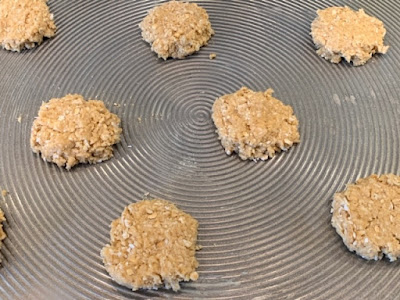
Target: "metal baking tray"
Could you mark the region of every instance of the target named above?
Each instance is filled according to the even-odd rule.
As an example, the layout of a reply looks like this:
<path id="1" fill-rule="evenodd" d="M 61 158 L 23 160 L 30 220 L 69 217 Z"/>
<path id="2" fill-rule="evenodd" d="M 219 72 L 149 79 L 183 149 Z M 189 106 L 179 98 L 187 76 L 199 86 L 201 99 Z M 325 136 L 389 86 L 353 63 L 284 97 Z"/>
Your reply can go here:
<path id="1" fill-rule="evenodd" d="M 49 5 L 58 27 L 57 35 L 35 49 L 18 53 L 0 50 L 0 187 L 10 192 L 0 202 L 7 218 L 5 229 L 8 235 L 1 250 L 0 298 L 7 299 L 369 299 L 399 299 L 400 283 L 399 262 L 367 261 L 348 251 L 330 224 L 330 207 L 333 194 L 358 178 L 375 173 L 399 173 L 400 119 L 400 52 L 400 4 L 396 1 L 281 1 L 197 1 L 208 11 L 215 33 L 208 46 L 184 60 L 159 60 L 141 38 L 138 24 L 150 9 L 161 1 L 84 0 L 66 1 L 49 0 Z M 199 243 L 204 247 L 197 253 L 200 278 L 195 282 L 183 283 L 179 293 L 165 289 L 133 292 L 114 283 L 105 271 L 99 254 L 101 249 L 109 240 L 109 225 L 128 204 L 142 199 L 145 193 L 171 201 L 199 220 Z M 80 93 L 87 99 L 102 99 L 108 108 L 122 118 L 123 140 L 115 147 L 114 158 L 101 164 L 76 166 L 70 172 L 45 162 L 31 151 L 29 141 L 31 125 L 42 102 L 70 93 Z M 275 89 L 275 97 L 292 106 L 300 124 L 301 143 L 265 162 L 242 161 L 236 155 L 226 156 L 217 138 L 210 113 L 213 102 L 218 96 L 238 90 L 242 85 L 257 90 Z M 391 47 L 387 54 L 375 56 L 363 67 L 353 67 L 346 63 L 332 64 L 317 56 L 308 32 L 318 9 L 334 5 L 361 8 L 382 20 L 387 30 L 385 42 Z M 217 59 L 209 60 L 209 53 L 217 53 Z"/>

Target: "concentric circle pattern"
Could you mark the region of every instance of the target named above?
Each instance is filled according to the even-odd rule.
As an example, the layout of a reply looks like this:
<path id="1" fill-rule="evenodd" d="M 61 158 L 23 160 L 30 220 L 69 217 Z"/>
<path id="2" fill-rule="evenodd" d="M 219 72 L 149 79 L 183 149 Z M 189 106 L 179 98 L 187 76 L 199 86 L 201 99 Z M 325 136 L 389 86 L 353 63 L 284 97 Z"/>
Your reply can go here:
<path id="1" fill-rule="evenodd" d="M 400 21 L 400 4 L 396 1 L 286 1 L 282 0 L 260 1 L 198 1 L 208 11 L 215 34 L 206 47 L 184 60 L 159 60 L 142 39 L 138 25 L 149 9 L 161 2 L 157 1 L 59 1 L 49 0 L 58 28 L 57 35 L 33 50 L 16 53 L 0 50 L 0 187 L 10 192 L 0 202 L 7 218 L 5 229 L 8 236 L 1 251 L 0 298 L 9 299 L 295 299 L 400 299 L 400 269 L 397 262 L 367 262 L 348 251 L 330 224 L 330 205 L 333 193 L 343 189 L 347 183 L 374 173 L 399 173 L 400 121 Z M 166 290 L 133 292 L 113 282 L 104 269 L 99 253 L 109 239 L 109 225 L 129 203 L 143 199 L 145 193 L 172 201 L 199 220 L 199 243 L 204 247 L 198 253 L 200 279 L 195 282 L 183 283 L 179 293 Z M 42 101 L 78 92 L 88 99 L 100 99 L 122 119 L 123 139 L 115 148 L 115 157 L 101 164 L 77 166 L 68 172 L 42 160 L 30 150 L 29 139 L 31 126 Z M 235 155 L 227 156 L 217 138 L 211 116 L 212 103 L 221 95 L 234 92 L 242 86 L 257 90 L 275 89 L 274 96 L 292 106 L 300 123 L 301 143 L 265 162 L 242 161 Z M 387 28 L 386 42 L 391 47 L 386 55 L 376 56 L 363 67 L 353 67 L 345 63 L 334 65 L 317 56 L 309 34 L 311 23 L 319 8 L 346 4 L 380 18 Z M 209 60 L 209 53 L 217 53 L 217 59 Z"/>

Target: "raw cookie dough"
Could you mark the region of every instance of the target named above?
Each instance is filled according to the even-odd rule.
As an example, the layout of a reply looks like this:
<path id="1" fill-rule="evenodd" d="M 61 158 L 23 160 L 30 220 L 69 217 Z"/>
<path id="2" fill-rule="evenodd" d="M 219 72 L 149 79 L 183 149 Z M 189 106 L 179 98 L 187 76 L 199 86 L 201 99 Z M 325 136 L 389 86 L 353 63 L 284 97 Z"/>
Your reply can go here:
<path id="1" fill-rule="evenodd" d="M 264 92 L 255 92 L 243 86 L 240 90 L 232 94 L 225 95 L 217 99 L 213 105 L 212 112 L 212 118 L 214 122 L 223 147 L 228 155 L 235 151 L 241 159 L 265 160 L 274 156 L 276 152 L 285 151 L 295 143 L 300 142 L 300 136 L 298 130 L 298 121 L 296 117 L 293 113 L 293 109 L 272 96 L 273 90 L 269 89 Z"/>
<path id="2" fill-rule="evenodd" d="M 41 153 L 42 158 L 47 161 L 56 163 L 60 167 L 65 166 L 67 170 L 79 163 L 86 163 L 95 164 L 110 159 L 113 155 L 113 150 L 112 145 L 120 141 L 120 135 L 122 130 L 120 127 L 120 120 L 117 115 L 110 113 L 102 101 L 94 100 L 85 101 L 81 95 L 75 94 L 69 94 L 62 98 L 55 98 L 46 103 L 41 106 L 37 117 L 33 124 L 31 132 L 31 147 L 34 153 Z"/>
<path id="3" fill-rule="evenodd" d="M 197 237 L 198 222 L 188 214 L 180 210 L 173 204 L 167 201 L 159 199 L 153 200 L 145 200 L 131 204 L 125 208 L 120 218 L 114 220 L 111 224 L 111 242 L 102 249 L 101 254 L 106 270 L 117 283 L 135 290 L 142 288 L 147 289 L 156 289 L 163 285 L 168 289 L 172 288 L 175 292 L 180 289 L 179 281 L 197 280 L 199 274 L 194 270 L 199 266 L 195 256 Z"/>
<path id="4" fill-rule="evenodd" d="M 152 50 L 165 60 L 169 57 L 176 58 L 182 58 L 199 50 L 202 46 L 206 45 L 208 41 L 214 33 L 210 23 L 206 10 L 193 3 L 189 3 L 174 1 L 170 1 L 154 8 L 150 10 L 148 14 L 139 25 L 142 31 L 142 36 L 145 41 L 151 44 Z"/>
<path id="5" fill-rule="evenodd" d="M 44 37 L 49 38 L 55 36 L 56 27 L 53 20 L 53 16 L 50 12 L 45 0 L 0 0 L 0 38 L 3 49 L 20 52 L 24 48 L 30 49 L 42 43 Z"/>
<path id="6" fill-rule="evenodd" d="M 6 237 L 6 234 L 3 229 L 3 225 L 1 223 L 5 221 L 6 221 L 6 219 L 4 215 L 4 213 L 0 208 L 0 249 L 2 245 L 2 239 L 3 241 Z M 1 259 L 0 261 L 1 263 Z"/>
<path id="7" fill-rule="evenodd" d="M 364 65 L 375 53 L 386 53 L 389 47 L 383 44 L 384 37 L 386 33 L 383 22 L 374 17 L 365 14 L 364 10 L 353 11 L 348 6 L 343 7 L 331 7 L 317 11 L 318 17 L 311 23 L 311 34 L 314 42 L 317 48 L 317 54 L 334 63 L 339 63 L 343 57 L 348 63 L 353 62 L 354 66 Z"/>
<path id="8" fill-rule="evenodd" d="M 395 261 L 400 255 L 400 177 L 392 174 L 378 176 L 374 174 L 366 178 L 360 179 L 354 184 L 349 184 L 346 190 L 335 194 L 332 204 L 332 224 L 350 251 L 354 251 L 359 255 L 368 260 L 372 259 L 376 260 L 381 259 L 385 254 L 391 261 Z"/>

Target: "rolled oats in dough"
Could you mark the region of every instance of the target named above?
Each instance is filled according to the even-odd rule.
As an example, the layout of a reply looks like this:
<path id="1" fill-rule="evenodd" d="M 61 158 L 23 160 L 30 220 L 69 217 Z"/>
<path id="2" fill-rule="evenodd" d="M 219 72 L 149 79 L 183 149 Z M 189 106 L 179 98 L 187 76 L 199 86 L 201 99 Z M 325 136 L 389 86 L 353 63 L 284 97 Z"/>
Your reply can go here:
<path id="1" fill-rule="evenodd" d="M 293 113 L 293 109 L 272 96 L 273 90 L 269 89 L 264 92 L 256 92 L 244 87 L 232 94 L 225 95 L 217 99 L 213 105 L 212 112 L 212 117 L 214 122 L 223 147 L 228 155 L 235 151 L 241 159 L 265 160 L 274 156 L 278 152 L 285 151 L 295 143 L 300 142 L 300 136 L 298 130 L 298 121 L 296 117 Z"/>
<path id="2" fill-rule="evenodd" d="M 332 224 L 348 249 L 369 260 L 373 259 L 376 260 L 381 259 L 385 254 L 392 262 L 400 257 L 400 177 L 392 174 L 378 176 L 374 175 L 360 179 L 354 184 L 349 184 L 346 190 L 335 194 L 332 204 Z"/>
<path id="3" fill-rule="evenodd" d="M 316 46 L 318 55 L 334 63 L 339 63 L 343 57 L 348 63 L 352 62 L 354 66 L 364 65 L 375 53 L 386 53 L 389 47 L 384 45 L 384 38 L 386 31 L 383 22 L 374 17 L 367 15 L 362 8 L 356 11 L 346 7 L 331 7 L 317 11 L 318 17 L 311 23 L 311 35 Z"/>
<path id="4" fill-rule="evenodd" d="M 194 254 L 197 248 L 197 233 L 198 223 L 194 218 L 180 210 L 173 204 L 167 201 L 159 199 L 145 200 L 131 204 L 125 208 L 120 218 L 114 220 L 111 224 L 111 242 L 102 249 L 101 254 L 106 270 L 117 283 L 135 290 L 140 289 L 156 289 L 161 286 L 176 291 L 180 289 L 179 281 L 197 280 L 199 274 L 194 270 L 199 266 Z"/>
<path id="5" fill-rule="evenodd" d="M 55 163 L 60 167 L 65 166 L 67 170 L 79 163 L 86 163 L 95 164 L 110 159 L 113 155 L 113 145 L 120 141 L 120 135 L 122 131 L 120 127 L 120 120 L 117 115 L 111 113 L 104 105 L 103 101 L 93 100 L 85 101 L 81 95 L 75 94 L 69 94 L 62 98 L 56 98 L 42 104 L 39 111 L 38 116 L 33 123 L 31 134 L 31 145 L 33 152 L 40 153 L 44 160 Z"/>
<path id="6" fill-rule="evenodd" d="M 165 60 L 169 57 L 176 58 L 182 58 L 199 50 L 202 46 L 206 45 L 208 41 L 214 33 L 209 20 L 206 10 L 194 3 L 188 3 L 177 1 L 170 1 L 154 8 L 150 10 L 148 14 L 139 25 L 142 31 L 142 36 L 145 41 L 151 44 L 152 50 Z"/>
<path id="7" fill-rule="evenodd" d="M 48 0 L 0 0 L 0 38 L 3 49 L 20 52 L 24 48 L 30 49 L 42 43 L 44 37 L 49 38 L 55 36 L 56 27 L 53 20 L 53 16 L 50 12 L 46 2 Z"/>

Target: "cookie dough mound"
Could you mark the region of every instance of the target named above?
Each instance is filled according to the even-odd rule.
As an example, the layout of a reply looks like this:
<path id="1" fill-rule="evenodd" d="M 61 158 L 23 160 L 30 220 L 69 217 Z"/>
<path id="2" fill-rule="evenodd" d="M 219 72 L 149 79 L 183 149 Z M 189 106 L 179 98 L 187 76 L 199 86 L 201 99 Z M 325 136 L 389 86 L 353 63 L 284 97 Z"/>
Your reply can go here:
<path id="1" fill-rule="evenodd" d="M 5 221 L 6 221 L 6 219 L 4 215 L 4 213 L 0 208 L 0 249 L 2 245 L 2 239 L 3 241 L 6 237 L 6 234 L 3 229 L 3 225 L 1 223 Z M 1 263 L 1 259 L 0 261 Z"/>
<path id="2" fill-rule="evenodd" d="M 272 96 L 273 90 L 269 89 L 264 92 L 256 92 L 244 87 L 232 94 L 225 95 L 217 99 L 213 105 L 212 112 L 212 118 L 214 122 L 223 147 L 228 155 L 235 151 L 241 159 L 265 160 L 270 157 L 274 157 L 276 152 L 285 151 L 295 143 L 299 142 L 300 136 L 298 130 L 298 121 L 296 117 L 293 113 L 293 109 Z"/>
<path id="3" fill-rule="evenodd" d="M 348 63 L 352 62 L 354 66 L 364 65 L 375 53 L 386 53 L 389 47 L 384 45 L 383 42 L 386 31 L 382 22 L 376 18 L 366 14 L 363 9 L 356 11 L 351 10 L 349 7 L 331 7 L 323 10 L 317 10 L 318 17 L 312 22 L 311 29 L 311 34 L 319 55 L 333 63 L 339 63 L 343 57 Z"/>
<path id="4" fill-rule="evenodd" d="M 20 52 L 24 48 L 30 49 L 42 43 L 44 37 L 49 38 L 55 36 L 56 27 L 53 20 L 53 16 L 50 12 L 45 0 L 0 0 L 0 38 L 3 49 Z"/>
<path id="5" fill-rule="evenodd" d="M 85 101 L 81 95 L 75 94 L 70 94 L 64 97 L 52 99 L 47 103 L 43 103 L 39 111 L 38 117 L 33 123 L 31 134 L 31 147 L 34 153 L 41 153 L 42 158 L 47 161 L 56 163 L 60 167 L 65 166 L 67 170 L 79 163 L 86 163 L 95 164 L 110 159 L 113 155 L 112 145 L 120 141 L 120 135 L 122 130 L 120 127 L 120 119 L 116 115 L 109 112 L 102 101 L 94 100 Z"/>
<path id="6" fill-rule="evenodd" d="M 142 36 L 145 41 L 151 44 L 152 50 L 165 60 L 169 57 L 176 58 L 182 58 L 199 50 L 202 46 L 206 45 L 208 41 L 214 33 L 210 23 L 206 10 L 193 3 L 189 3 L 174 1 L 170 1 L 152 9 L 139 25 L 142 31 Z"/>
<path id="7" fill-rule="evenodd" d="M 392 262 L 400 257 L 400 177 L 392 174 L 382 175 L 383 176 L 372 175 L 366 178 L 360 179 L 354 184 L 349 184 L 346 190 L 335 194 L 332 204 L 332 224 L 350 251 L 354 251 L 359 255 L 368 260 L 374 259 L 376 260 L 381 259 L 385 254 Z"/>
<path id="8" fill-rule="evenodd" d="M 102 249 L 101 254 L 106 270 L 117 283 L 135 290 L 142 288 L 147 289 L 156 289 L 163 285 L 168 289 L 172 288 L 175 292 L 180 289 L 179 281 L 197 280 L 199 274 L 194 270 L 199 266 L 195 257 L 198 222 L 189 215 L 180 210 L 173 204 L 167 201 L 159 199 L 153 200 L 144 200 L 127 206 L 120 217 L 111 223 L 111 242 Z"/>

